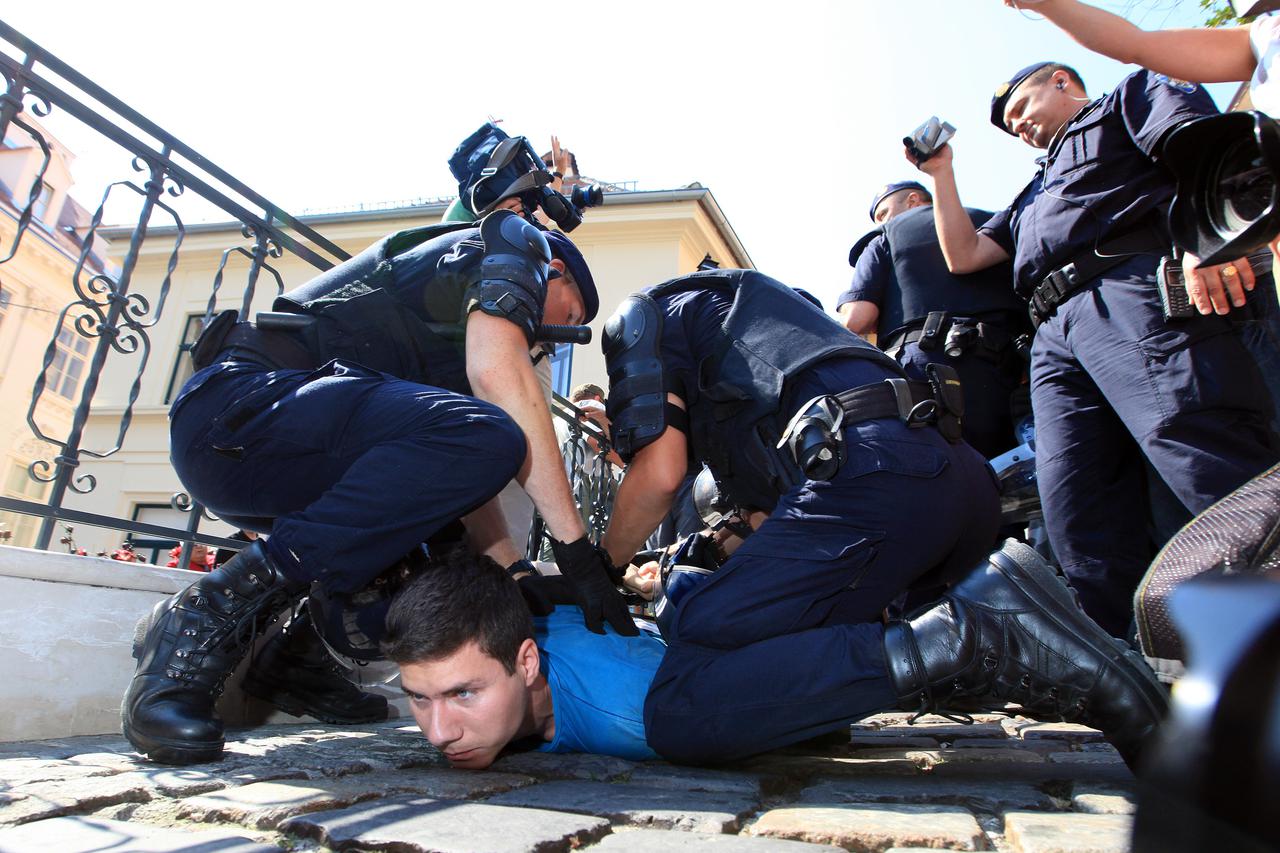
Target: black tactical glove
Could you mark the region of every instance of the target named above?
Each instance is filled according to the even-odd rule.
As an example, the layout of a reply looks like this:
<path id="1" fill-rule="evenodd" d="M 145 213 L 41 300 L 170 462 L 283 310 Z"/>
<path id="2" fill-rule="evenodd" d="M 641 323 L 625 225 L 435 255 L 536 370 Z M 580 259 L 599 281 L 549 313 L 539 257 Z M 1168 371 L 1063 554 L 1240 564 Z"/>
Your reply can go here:
<path id="1" fill-rule="evenodd" d="M 607 620 L 617 633 L 624 636 L 635 636 L 639 633 L 612 576 L 622 577 L 604 553 L 584 537 L 569 543 L 564 543 L 552 538 L 551 546 L 562 575 L 570 580 L 574 586 L 576 602 L 583 612 L 585 625 L 591 632 L 604 634 L 603 622 Z"/>
<path id="2" fill-rule="evenodd" d="M 549 575 L 545 576 L 528 576 L 518 579 L 517 583 L 532 616 L 545 616 L 554 611 L 556 605 L 577 605 L 577 593 L 573 583 L 563 576 Z"/>

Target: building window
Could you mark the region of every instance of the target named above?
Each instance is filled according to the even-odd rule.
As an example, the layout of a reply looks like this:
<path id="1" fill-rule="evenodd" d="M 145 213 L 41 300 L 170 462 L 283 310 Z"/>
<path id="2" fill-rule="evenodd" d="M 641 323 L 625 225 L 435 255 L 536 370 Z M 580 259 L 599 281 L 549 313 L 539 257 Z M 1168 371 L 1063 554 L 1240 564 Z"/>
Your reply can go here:
<path id="1" fill-rule="evenodd" d="M 57 344 L 54 359 L 45 374 L 46 386 L 61 397 L 70 400 L 75 398 L 84 369 L 90 346 L 89 340 L 80 335 L 72 328 L 65 326 L 58 333 Z"/>
<path id="2" fill-rule="evenodd" d="M 49 485 L 31 478 L 26 465 L 15 462 L 11 464 L 5 476 L 4 493 L 7 497 L 41 503 L 45 501 Z M 3 512 L 0 516 L 0 530 L 11 532 L 11 538 L 3 544 L 21 547 L 30 547 L 34 546 L 42 521 L 41 517 L 17 513 Z"/>
<path id="3" fill-rule="evenodd" d="M 32 209 L 32 215 L 38 221 L 46 224 L 46 217 L 52 196 L 52 188 L 46 183 L 42 182 L 40 192 Z"/>
<path id="4" fill-rule="evenodd" d="M 169 503 L 139 503 L 134 505 L 131 516 L 132 520 L 179 529 L 185 529 L 189 521 L 189 516 L 175 509 Z M 139 558 L 149 563 L 162 566 L 168 561 L 171 549 L 179 543 L 174 539 L 160 539 L 147 534 L 130 533 L 126 538 L 127 542 L 131 543 Z"/>
<path id="5" fill-rule="evenodd" d="M 572 363 L 574 346 L 567 344 L 558 344 L 554 354 L 550 358 L 552 390 L 565 397 L 569 395 L 571 388 Z"/>
<path id="6" fill-rule="evenodd" d="M 187 316 L 182 338 L 177 354 L 168 387 L 163 402 L 169 404 L 194 372 L 194 366 L 190 354 L 202 330 L 204 314 L 192 314 Z"/>

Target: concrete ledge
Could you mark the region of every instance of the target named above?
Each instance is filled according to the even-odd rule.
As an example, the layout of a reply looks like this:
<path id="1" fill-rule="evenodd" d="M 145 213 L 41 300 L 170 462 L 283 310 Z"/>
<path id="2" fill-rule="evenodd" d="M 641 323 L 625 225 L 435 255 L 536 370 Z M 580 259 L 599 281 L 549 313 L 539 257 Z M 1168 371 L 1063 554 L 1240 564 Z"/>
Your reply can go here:
<path id="1" fill-rule="evenodd" d="M 119 704 L 134 671 L 132 644 L 137 621 L 161 600 L 188 587 L 200 574 L 191 571 L 130 564 L 104 559 L 0 546 L 0 661 L 0 742 L 116 733 L 120 731 Z M 230 726 L 299 721 L 241 693 L 237 685 L 248 663 L 247 655 L 218 704 L 219 713 Z M 398 690 L 384 687 L 378 690 L 393 699 L 402 699 Z M 403 700 L 392 713 L 407 714 Z"/>
<path id="2" fill-rule="evenodd" d="M 84 556 L 5 546 L 0 546 L 0 577 L 18 578 L 121 590 L 132 590 L 170 595 L 183 589 L 195 580 L 199 573 L 186 570 L 128 563 L 105 558 Z"/>

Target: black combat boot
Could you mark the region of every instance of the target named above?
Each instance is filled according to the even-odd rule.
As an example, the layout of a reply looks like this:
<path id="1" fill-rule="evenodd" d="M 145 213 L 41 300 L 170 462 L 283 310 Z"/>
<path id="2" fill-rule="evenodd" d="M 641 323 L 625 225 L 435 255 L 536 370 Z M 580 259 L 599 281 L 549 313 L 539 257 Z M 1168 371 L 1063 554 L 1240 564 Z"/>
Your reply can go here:
<path id="1" fill-rule="evenodd" d="M 179 594 L 159 603 L 140 623 L 133 653 L 138 665 L 122 705 L 123 733 L 134 747 L 153 761 L 169 764 L 187 764 L 220 759 L 224 743 L 223 724 L 214 707 L 224 683 L 267 622 L 283 610 L 304 586 L 290 583 L 268 557 L 263 542 L 254 542 L 218 569 L 212 570 Z"/>
<path id="2" fill-rule="evenodd" d="M 385 697 L 361 691 L 343 676 L 342 669 L 325 648 L 314 627 L 308 607 L 303 606 L 285 628 L 272 637 L 255 657 L 241 685 L 243 691 L 295 716 L 307 715 L 330 723 L 344 725 L 379 722 L 388 718 L 388 703 Z"/>
<path id="3" fill-rule="evenodd" d="M 1031 548 L 1011 539 L 982 566 L 948 592 L 938 603 L 906 620 L 892 623 L 885 632 L 886 660 L 903 709 L 925 711 L 944 709 L 955 700 L 975 699 L 998 707 L 1008 702 L 1020 704 L 1030 717 L 1081 723 L 1101 730 L 1132 767 L 1167 709 L 1166 693 L 1142 659 L 1122 642 L 1111 637 L 1079 609 L 1069 589 Z"/>

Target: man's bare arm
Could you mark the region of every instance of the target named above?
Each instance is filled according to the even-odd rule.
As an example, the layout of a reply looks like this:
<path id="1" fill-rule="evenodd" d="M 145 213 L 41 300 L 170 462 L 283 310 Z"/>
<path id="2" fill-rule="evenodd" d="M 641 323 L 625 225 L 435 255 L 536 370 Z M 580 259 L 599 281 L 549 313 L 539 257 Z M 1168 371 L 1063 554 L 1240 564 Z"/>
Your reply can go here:
<path id="1" fill-rule="evenodd" d="M 501 566 L 507 567 L 524 557 L 511 539 L 508 525 L 502 509 L 500 495 L 495 497 L 462 519 L 467 531 L 468 542 L 473 550 L 491 558 Z"/>
<path id="2" fill-rule="evenodd" d="M 948 268 L 952 273 L 963 274 L 985 269 L 1009 259 L 1008 253 L 992 239 L 975 228 L 959 197 L 952 164 L 952 150 L 950 144 L 944 144 L 933 157 L 917 167 L 933 178 L 935 187 L 933 209 L 938 237 Z M 908 152 L 908 160 L 915 162 Z"/>
<path id="3" fill-rule="evenodd" d="M 842 304 L 838 310 L 843 325 L 852 332 L 864 338 L 869 338 L 875 336 L 880 310 L 875 303 L 867 301 L 853 301 Z"/>
<path id="4" fill-rule="evenodd" d="M 573 542 L 585 535 L 585 528 L 572 498 L 546 400 L 528 354 L 528 344 L 521 329 L 505 319 L 474 310 L 467 319 L 466 352 L 467 375 L 475 395 L 500 407 L 510 415 L 524 432 L 528 445 L 526 460 L 516 479 L 529 495 L 554 538 L 564 542 Z"/>
<path id="5" fill-rule="evenodd" d="M 659 438 L 636 453 L 627 469 L 615 499 L 609 526 L 601 542 L 616 566 L 626 566 L 670 509 L 687 472 L 687 439 L 683 432 L 668 426 Z M 671 394 L 669 400 L 684 409 L 684 404 Z"/>
<path id="6" fill-rule="evenodd" d="M 1174 78 L 1204 83 L 1248 81 L 1252 76 L 1257 64 L 1249 42 L 1248 27 L 1178 29 L 1146 31 L 1115 14 L 1075 0 L 1042 0 L 1032 3 L 1021 0 L 1019 5 L 1044 16 L 1085 48 L 1122 62 L 1134 64 Z"/>

